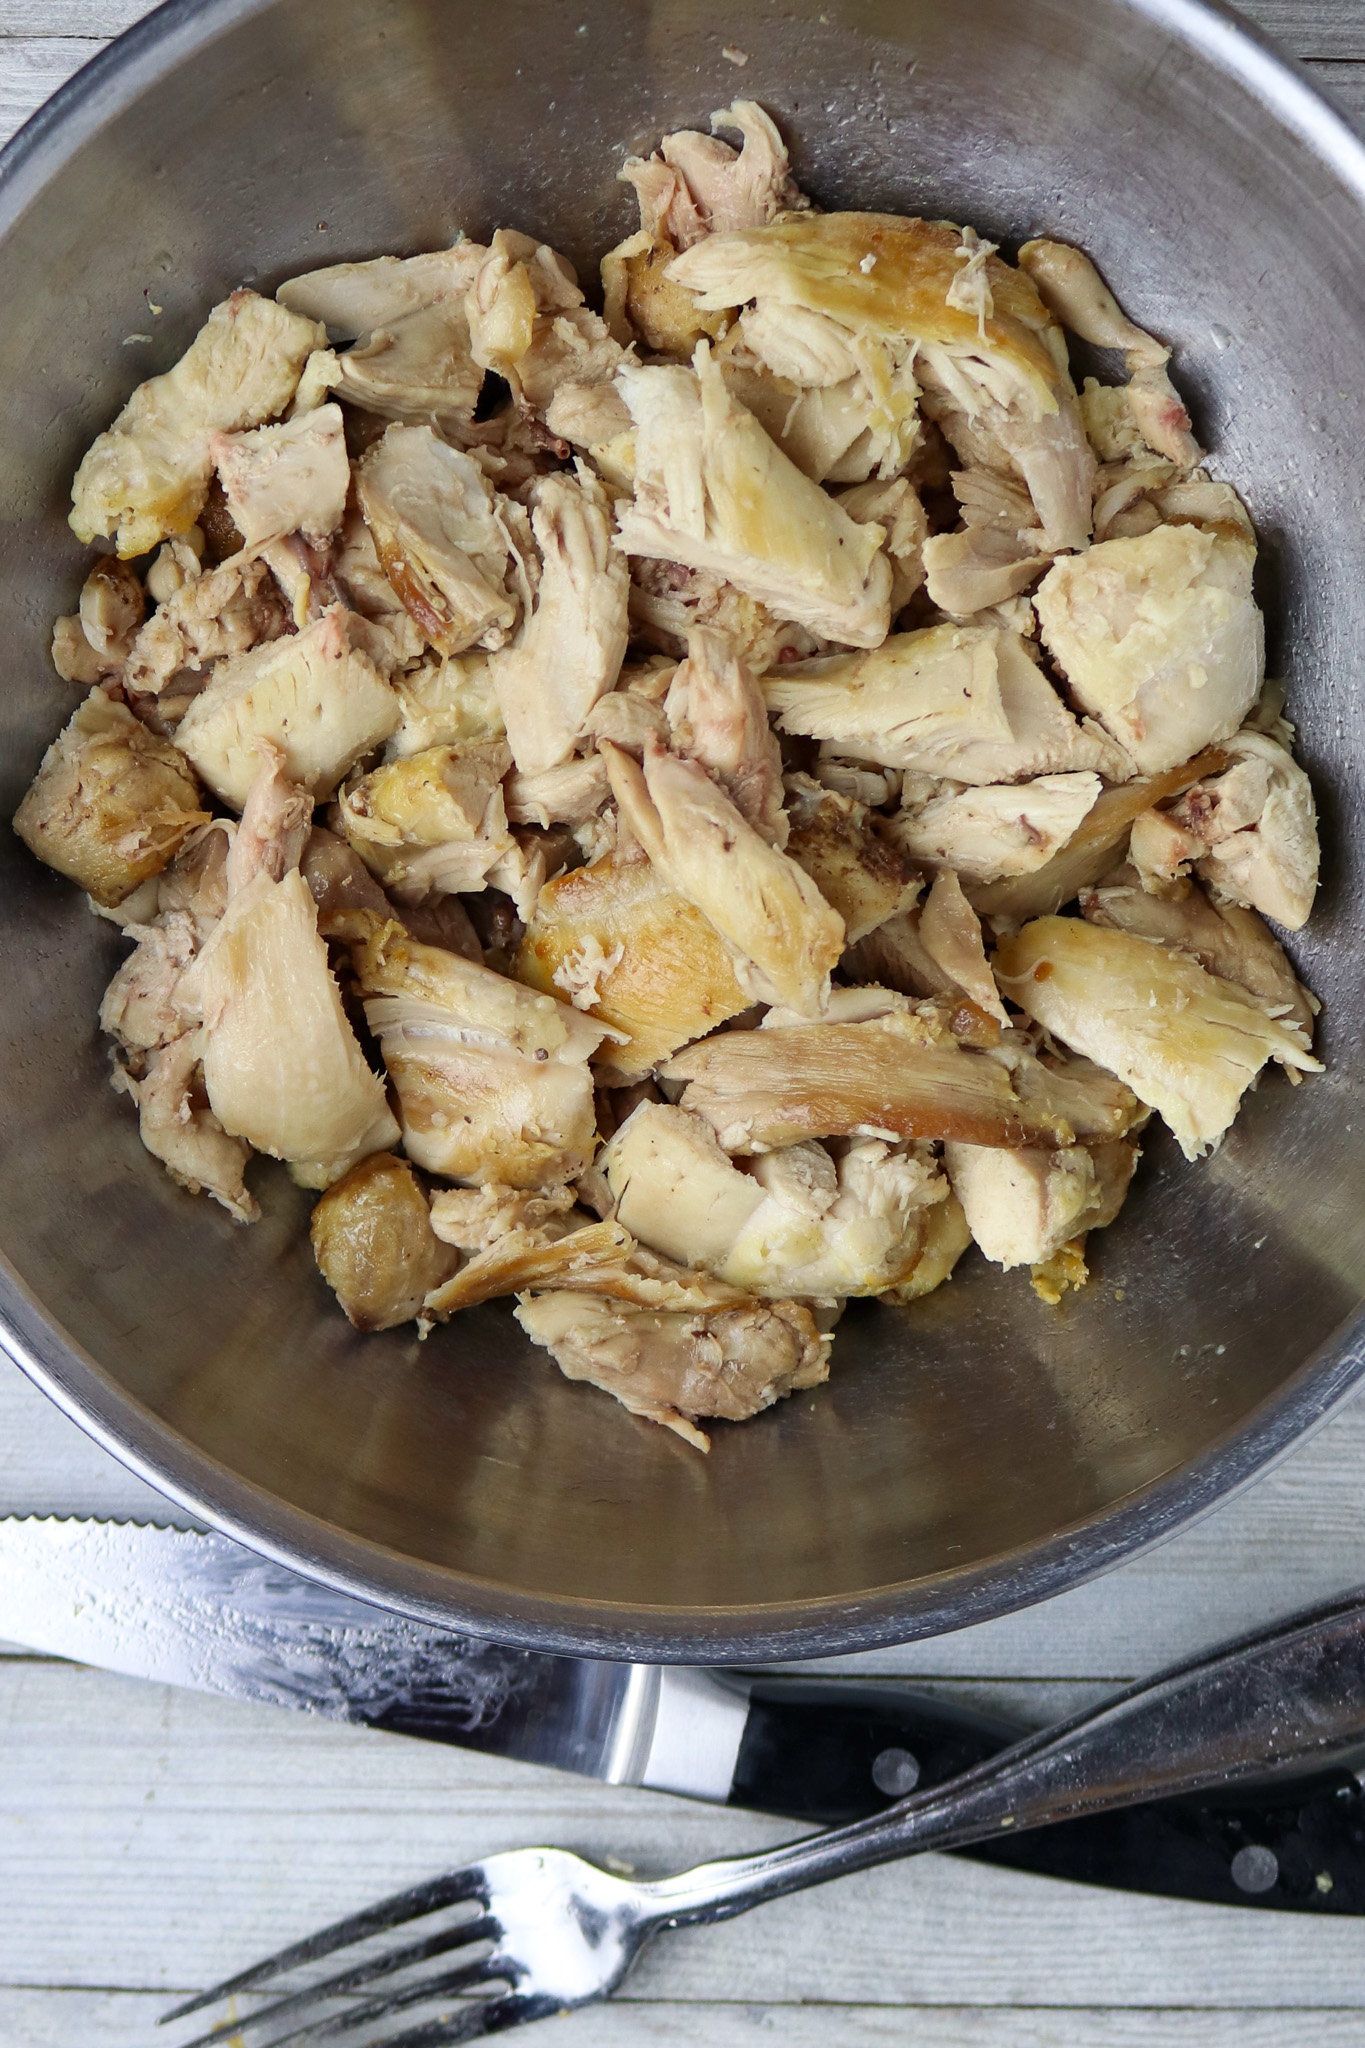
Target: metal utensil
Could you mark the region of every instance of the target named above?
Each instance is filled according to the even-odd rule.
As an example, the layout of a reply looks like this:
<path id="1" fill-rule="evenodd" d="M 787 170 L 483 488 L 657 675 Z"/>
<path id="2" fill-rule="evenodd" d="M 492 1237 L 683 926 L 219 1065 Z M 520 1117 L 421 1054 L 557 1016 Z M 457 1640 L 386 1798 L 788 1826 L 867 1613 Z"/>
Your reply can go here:
<path id="1" fill-rule="evenodd" d="M 474 1914 L 359 1960 L 241 2020 L 227 2022 L 203 2040 L 288 2026 L 275 2040 L 300 2044 L 363 2029 L 375 2048 L 431 2048 L 507 2029 L 607 1996 L 620 1984 L 647 1942 L 662 1930 L 729 1919 L 773 1898 L 929 1848 L 953 1848 L 1214 1784 L 1223 1784 L 1296 1763 L 1320 1767 L 1356 1748 L 1365 1689 L 1365 1606 L 1359 1596 L 1307 1614 L 1137 1685 L 1102 1707 L 1027 1739 L 943 1786 L 903 1800 L 883 1814 L 761 1854 L 716 1862 L 649 1883 L 626 1882 L 561 1849 L 524 1849 L 500 1855 L 397 1896 L 297 1944 L 165 2015 L 176 2020 L 217 2001 L 456 1906 L 473 1905 Z"/>
<path id="2" fill-rule="evenodd" d="M 885 1683 L 731 1673 L 541 1656 L 411 1623 L 313 1585 L 218 1536 L 125 1523 L 0 1518 L 0 1638 L 133 1676 L 294 1709 L 624 1783 L 829 1825 L 882 1811 L 913 1787 L 932 1787 L 1020 1740 L 1025 1730 L 943 1696 Z M 1352 1772 L 1342 1769 L 1208 1803 L 1155 1802 L 1123 1815 L 1073 1822 L 970 1852 L 1056 1877 L 1231 1904 L 1336 1914 L 1365 1913 L 1365 1795 Z"/>
<path id="3" fill-rule="evenodd" d="M 53 614 L 73 610 L 85 559 L 64 522 L 74 466 L 140 378 L 167 367 L 228 288 L 347 257 L 427 247 L 515 222 L 567 250 L 590 285 L 597 256 L 634 223 L 619 158 L 747 93 L 770 106 L 792 141 L 797 174 L 824 205 L 883 206 L 972 221 L 1007 247 L 1031 231 L 1059 232 L 1092 251 L 1135 318 L 1176 344 L 1175 373 L 1222 474 L 1238 482 L 1260 527 L 1272 647 L 1324 813 L 1327 889 L 1295 955 L 1319 995 L 1328 1074 L 1295 1091 L 1267 1079 L 1216 1159 L 1188 1167 L 1153 1133 L 1134 1194 L 1084 1293 L 1052 1311 L 1020 1280 L 969 1256 L 948 1288 L 906 1310 L 855 1304 L 841 1324 L 829 1388 L 717 1436 L 708 1461 L 561 1377 L 497 1305 L 470 1311 L 420 1349 L 400 1333 L 356 1337 L 312 1270 L 305 1196 L 263 1162 L 264 1221 L 248 1230 L 178 1191 L 141 1151 L 128 1105 L 112 1095 L 93 1019 L 120 942 L 1 832 L 0 1328 L 14 1355 L 111 1449 L 215 1525 L 310 1575 L 414 1616 L 541 1649 L 707 1665 L 846 1652 L 979 1621 L 1087 1577 L 1229 1494 L 1313 1426 L 1361 1375 L 1365 1252 L 1365 1016 L 1355 988 L 1365 932 L 1365 694 L 1353 688 L 1365 620 L 1365 535 L 1357 504 L 1365 418 L 1365 155 L 1335 115 L 1223 11 L 1188 0 L 797 0 L 775 11 L 761 0 L 585 0 L 576 8 L 502 7 L 493 0 L 394 0 L 377 34 L 374 0 L 171 0 L 58 95 L 0 158 L 0 582 L 6 594 L 6 687 L 0 699 L 0 815 L 9 816 L 64 713 L 47 657 Z"/>

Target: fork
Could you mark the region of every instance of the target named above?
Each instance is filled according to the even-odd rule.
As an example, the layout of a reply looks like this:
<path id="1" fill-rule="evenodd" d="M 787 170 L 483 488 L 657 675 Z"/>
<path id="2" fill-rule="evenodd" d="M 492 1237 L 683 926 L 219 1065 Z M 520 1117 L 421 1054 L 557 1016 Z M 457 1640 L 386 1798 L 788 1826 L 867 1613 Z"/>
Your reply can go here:
<path id="1" fill-rule="evenodd" d="M 967 1846 L 1011 1828 L 1028 1829 L 1300 1764 L 1314 1769 L 1360 1748 L 1365 1727 L 1365 1595 L 1356 1593 L 1129 1688 L 1102 1706 L 1024 1740 L 959 1776 L 850 1826 L 804 1837 L 768 1852 L 709 1863 L 653 1882 L 631 1883 L 559 1848 L 528 1848 L 500 1854 L 391 1897 L 301 1941 L 165 2014 L 173 2021 L 348 1949 L 356 1953 L 343 1968 L 242 2018 L 225 2021 L 184 2048 L 248 2040 L 293 2048 L 351 2034 L 354 2048 L 443 2048 L 563 2012 L 612 1993 L 652 1936 L 665 1929 L 729 1919 L 768 1900 L 904 1855 Z M 366 1954 L 379 1936 L 440 1915 L 420 1938 Z"/>

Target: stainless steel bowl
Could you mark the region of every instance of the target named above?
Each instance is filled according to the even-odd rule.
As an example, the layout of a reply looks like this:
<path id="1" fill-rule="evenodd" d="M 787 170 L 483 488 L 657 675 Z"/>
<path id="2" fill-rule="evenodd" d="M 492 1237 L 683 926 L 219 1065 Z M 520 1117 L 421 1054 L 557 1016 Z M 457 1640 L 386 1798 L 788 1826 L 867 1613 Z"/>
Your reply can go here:
<path id="1" fill-rule="evenodd" d="M 140 1149 L 129 1107 L 111 1094 L 95 1008 L 120 946 L 71 890 L 2 833 L 4 1085 L 0 1098 L 0 1316 L 12 1354 L 80 1423 L 166 1491 L 259 1550 L 391 1607 L 534 1646 L 698 1661 L 828 1653 L 955 1628 L 1058 1591 L 1172 1530 L 1242 1484 L 1323 1418 L 1365 1371 L 1365 1060 L 1357 993 L 1365 930 L 1362 745 L 1365 153 L 1307 87 L 1223 13 L 1183 0 L 764 0 L 500 0 L 172 0 L 60 93 L 0 159 L 0 562 L 7 631 L 0 797 L 8 817 L 70 701 L 45 658 L 52 614 L 73 607 L 83 557 L 63 522 L 74 463 L 136 381 L 169 363 L 226 290 L 341 257 L 424 247 L 512 222 L 569 251 L 587 276 L 632 212 L 613 174 L 621 156 L 745 93 L 772 107 L 792 141 L 799 177 L 822 201 L 966 218 L 1005 243 L 1054 231 L 1092 251 L 1137 319 L 1178 344 L 1178 373 L 1218 467 L 1244 491 L 1263 537 L 1263 599 L 1324 815 L 1327 887 L 1295 955 L 1322 997 L 1328 1075 L 1296 1090 L 1268 1079 L 1215 1159 L 1187 1167 L 1159 1135 L 1084 1295 L 1052 1310 L 973 1256 L 950 1285 L 910 1312 L 857 1304 L 839 1331 L 831 1384 L 741 1428 L 718 1427 L 709 1460 L 561 1377 L 497 1306 L 467 1313 L 428 1342 L 353 1336 L 312 1269 L 305 1198 L 274 1168 L 261 1174 L 265 1220 L 247 1231 L 178 1192 Z"/>

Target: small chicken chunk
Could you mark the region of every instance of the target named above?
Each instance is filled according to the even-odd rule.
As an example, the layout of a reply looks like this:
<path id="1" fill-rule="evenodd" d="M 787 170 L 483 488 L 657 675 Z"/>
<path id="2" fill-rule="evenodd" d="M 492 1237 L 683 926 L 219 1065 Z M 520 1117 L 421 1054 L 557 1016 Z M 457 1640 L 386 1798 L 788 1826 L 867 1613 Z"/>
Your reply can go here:
<path id="1" fill-rule="evenodd" d="M 955 533 L 939 535 L 924 541 L 922 560 L 930 600 L 951 615 L 964 617 L 1009 600 L 1031 587 L 1053 559 L 1030 497 L 1021 482 L 988 469 L 953 472 L 951 481 L 963 515 L 963 527 Z"/>
<path id="2" fill-rule="evenodd" d="M 240 553 L 215 568 L 186 577 L 138 631 L 127 656 L 124 680 L 130 691 L 158 696 L 185 680 L 185 671 L 197 676 L 206 666 L 280 638 L 291 630 L 292 620 L 267 562 Z"/>
<path id="3" fill-rule="evenodd" d="M 215 434 L 210 437 L 210 453 L 224 490 L 228 508 L 245 547 L 255 547 L 297 531 L 319 547 L 341 526 L 351 478 L 341 411 L 336 404 L 325 404 L 282 424 L 265 426 L 244 434 Z"/>
<path id="4" fill-rule="evenodd" d="M 1074 698 L 1105 725 L 1145 774 L 1160 773 L 1234 733 L 1256 699 L 1264 673 L 1264 628 L 1251 589 L 1255 547 L 1244 539 L 1215 535 L 1187 524 L 1159 527 L 1140 537 L 1107 541 L 1055 563 L 1034 598 L 1045 646 L 1066 673 Z"/>
<path id="5" fill-rule="evenodd" d="M 134 952 L 119 967 L 104 993 L 99 1014 L 101 1029 L 118 1039 L 124 1050 L 132 1054 L 154 1050 L 181 1035 L 185 1023 L 174 997 L 180 978 L 198 951 L 198 936 L 192 919 L 182 911 L 166 915 L 157 925 L 126 925 L 125 932 L 137 941 Z"/>
<path id="6" fill-rule="evenodd" d="M 631 1412 L 666 1426 L 702 1451 L 709 1450 L 709 1438 L 695 1426 L 697 1417 L 744 1421 L 794 1391 L 820 1384 L 828 1375 L 829 1338 L 820 1337 L 807 1309 L 789 1302 L 723 1308 L 712 1314 L 660 1313 L 569 1291 L 543 1294 L 518 1305 L 516 1318 L 532 1341 L 548 1349 L 567 1378 L 585 1380 L 611 1394 Z"/>
<path id="7" fill-rule="evenodd" d="M 511 761 L 506 743 L 498 741 L 466 748 L 438 747 L 380 767 L 342 791 L 336 812 L 342 830 L 376 876 L 399 902 L 416 902 L 433 893 L 477 892 L 486 886 L 485 878 L 511 847 L 501 781 Z"/>
<path id="8" fill-rule="evenodd" d="M 357 469 L 357 495 L 386 575 L 428 643 L 442 655 L 456 655 L 475 644 L 492 650 L 504 646 L 518 618 L 518 599 L 506 588 L 510 551 L 507 528 L 485 474 L 474 459 L 442 441 L 429 426 L 391 426 L 363 458 Z"/>
<path id="9" fill-rule="evenodd" d="M 892 636 L 874 651 L 788 663 L 762 677 L 763 692 L 781 730 L 827 741 L 843 756 L 970 784 L 1012 782 L 1050 773 L 1091 772 L 1122 781 L 1133 773 L 1130 759 L 1101 729 L 1072 717 L 1016 632 L 999 628 L 946 625 Z"/>
<path id="10" fill-rule="evenodd" d="M 859 526 L 776 446 L 755 418 L 729 393 L 719 367 L 701 344 L 693 368 L 624 365 L 616 378 L 635 421 L 635 497 L 622 511 L 618 544 L 626 553 L 708 570 L 813 631 L 852 646 L 877 647 L 888 631 L 891 576 L 880 525 Z"/>
<path id="11" fill-rule="evenodd" d="M 694 904 L 734 950 L 740 962 L 738 977 L 756 1001 L 777 1001 L 814 1016 L 826 1006 L 829 975 L 844 947 L 844 924 L 797 863 L 769 845 L 745 821 L 728 797 L 695 762 L 681 760 L 653 741 L 646 748 L 643 767 L 606 741 L 602 746 L 620 811 L 668 886 Z"/>
<path id="12" fill-rule="evenodd" d="M 379 325 L 336 360 L 336 397 L 362 410 L 393 421 L 438 426 L 458 437 L 471 426 L 483 380 L 482 368 L 474 359 L 465 302 L 458 298 L 443 298 Z"/>
<path id="13" fill-rule="evenodd" d="M 300 1185 L 325 1189 L 359 1159 L 396 1141 L 399 1129 L 388 1109 L 383 1082 L 368 1067 L 348 1022 L 317 926 L 317 908 L 302 875 L 295 869 L 277 883 L 263 870 L 229 902 L 223 917 L 179 986 L 178 999 L 190 1022 L 202 1019 L 207 1031 L 202 1063 L 209 1102 L 226 1132 L 247 1139 L 254 1149 L 286 1160 Z"/>
<path id="14" fill-rule="evenodd" d="M 258 741 L 256 751 L 259 764 L 227 855 L 225 878 L 228 899 L 239 893 L 262 871 L 276 882 L 298 866 L 311 831 L 313 797 L 285 776 L 283 750 L 268 741 Z"/>
<path id="15" fill-rule="evenodd" d="M 393 675 L 392 685 L 402 710 L 402 725 L 389 741 L 386 751 L 388 758 L 404 758 L 438 745 L 460 746 L 494 741 L 505 737 L 505 729 L 496 694 L 491 656 L 474 652 L 448 658 L 428 654 L 417 666 Z"/>
<path id="16" fill-rule="evenodd" d="M 1208 973 L 1197 962 L 1149 940 L 1069 918 L 1044 917 L 1000 941 L 994 964 L 1005 994 L 1060 1041 L 1105 1066 L 1162 1116 L 1191 1160 L 1215 1145 L 1232 1123 L 1244 1093 L 1269 1059 L 1302 1072 L 1321 1071 L 1296 1027 L 1271 1018 L 1245 991 Z"/>
<path id="17" fill-rule="evenodd" d="M 534 775 L 513 773 L 506 777 L 503 787 L 508 819 L 514 824 L 547 828 L 555 824 L 582 825 L 594 820 L 611 795 L 605 762 L 595 754 L 574 759 Z"/>
<path id="18" fill-rule="evenodd" d="M 445 298 L 462 300 L 487 252 L 485 247 L 461 236 L 452 247 L 405 258 L 388 255 L 366 261 L 337 264 L 303 274 L 284 282 L 275 293 L 279 303 L 310 321 L 323 323 L 331 342 L 350 342 Z"/>
<path id="19" fill-rule="evenodd" d="M 320 799 L 330 795 L 347 772 L 395 731 L 401 720 L 399 701 L 367 656 L 352 643 L 350 615 L 335 607 L 304 631 L 218 663 L 209 685 L 192 701 L 177 730 L 176 743 L 217 796 L 238 809 L 245 802 L 257 765 L 255 742 L 268 739 L 282 750 L 287 775 Z"/>
<path id="20" fill-rule="evenodd" d="M 166 867 L 191 833 L 207 822 L 198 784 L 182 754 L 171 743 L 154 735 L 123 706 L 95 687 L 48 750 L 14 818 L 14 830 L 37 857 L 84 888 L 99 905 L 114 906 Z"/>
<path id="21" fill-rule="evenodd" d="M 535 608 L 519 640 L 493 664 L 493 680 L 516 766 L 523 775 L 537 775 L 566 763 L 595 703 L 616 684 L 628 643 L 628 570 L 624 558 L 612 547 L 611 505 L 606 493 L 581 467 L 578 476 L 553 475 L 533 487 L 532 527 L 542 562 Z"/>
<path id="22" fill-rule="evenodd" d="M 353 1326 L 363 1332 L 385 1330 L 423 1317 L 424 1297 L 451 1276 L 459 1256 L 433 1232 L 427 1201 L 410 1166 L 387 1151 L 367 1156 L 328 1189 L 313 1211 L 310 1235 L 317 1264 Z"/>
<path id="23" fill-rule="evenodd" d="M 467 293 L 465 304 L 475 362 L 505 379 L 519 404 L 547 414 L 561 389 L 606 390 L 624 352 L 601 317 L 587 307 L 570 263 L 554 250 L 518 233 L 499 229 Z"/>
<path id="24" fill-rule="evenodd" d="M 418 1166 L 451 1179 L 529 1189 L 576 1178 L 589 1164 L 595 1130 L 592 1078 L 587 1062 L 607 1029 L 575 1010 L 449 952 L 412 941 L 397 926 L 376 923 L 368 937 L 351 949 L 371 1028 L 379 1038 L 389 1076 L 397 1092 L 405 1150 Z"/>
<path id="25" fill-rule="evenodd" d="M 1091 1153 L 1082 1145 L 1054 1148 L 999 1149 L 952 1143 L 945 1147 L 945 1164 L 954 1192 L 961 1203 L 973 1239 L 988 1259 L 1006 1269 L 1046 1264 L 1066 1244 L 1086 1230 L 1098 1208 L 1098 1184 Z"/>
<path id="26" fill-rule="evenodd" d="M 783 773 L 780 746 L 770 727 L 764 699 L 753 674 L 721 634 L 698 625 L 688 636 L 688 657 L 672 675 L 664 707 L 675 751 L 703 766 L 726 792 L 738 811 L 763 839 L 780 849 L 787 844 L 788 824 L 784 808 Z"/>
<path id="27" fill-rule="evenodd" d="M 1232 903 L 1213 903 L 1196 882 L 1184 884 L 1178 896 L 1154 895 L 1142 887 L 1136 870 L 1129 867 L 1108 878 L 1103 885 L 1081 890 L 1080 911 L 1089 922 L 1152 939 L 1186 953 L 1215 976 L 1244 988 L 1272 1015 L 1288 1018 L 1311 1039 L 1318 1002 L 1300 983 L 1282 947 L 1254 910 Z"/>
<path id="28" fill-rule="evenodd" d="M 934 796 L 905 808 L 892 827 L 897 843 L 912 857 L 984 884 L 1037 871 L 1071 840 L 1102 791 L 1101 779 L 1093 773 L 1046 775 L 1027 783 L 970 788 L 956 794 Z"/>
<path id="29" fill-rule="evenodd" d="M 791 829 L 786 844 L 787 855 L 810 877 L 822 897 L 844 922 L 846 946 L 852 946 L 899 911 L 912 887 L 910 865 L 862 804 L 829 790 L 804 775 L 792 775 L 787 783 Z"/>
<path id="30" fill-rule="evenodd" d="M 54 665 L 62 678 L 89 687 L 124 667 L 146 612 L 144 587 L 132 566 L 112 555 L 98 558 L 82 586 L 77 615 L 55 622 L 52 650 Z"/>
<path id="31" fill-rule="evenodd" d="M 1001 1002 L 992 972 L 986 958 L 980 920 L 963 893 L 957 873 L 950 868 L 938 872 L 919 912 L 918 936 L 925 953 L 951 986 L 962 989 L 976 1006 L 1008 1029 L 1011 1021 Z"/>
<path id="32" fill-rule="evenodd" d="M 746 304 L 771 323 L 819 320 L 861 348 L 867 361 L 881 349 L 885 376 L 908 358 L 950 441 L 959 421 L 994 454 L 990 466 L 1017 469 L 1030 489 L 1040 523 L 1057 547 L 1084 547 L 1089 536 L 1094 462 L 1083 430 L 1059 332 L 1030 280 L 952 224 L 864 213 L 791 215 L 757 231 L 710 235 L 668 265 L 666 280 L 689 290 L 701 315 L 735 311 Z"/>
<path id="33" fill-rule="evenodd" d="M 248 429 L 280 414 L 292 398 L 307 356 L 325 340 L 321 327 L 243 289 L 216 307 L 184 356 L 170 371 L 137 387 L 113 426 L 95 440 L 76 473 L 70 524 L 86 544 L 99 536 L 115 538 L 119 555 L 127 560 L 192 527 L 205 502 L 212 473 L 210 434 Z"/>
<path id="34" fill-rule="evenodd" d="M 649 860 L 611 855 L 588 866 L 567 872 L 543 888 L 515 964 L 519 980 L 547 994 L 587 992 L 591 975 L 590 1012 L 612 1028 L 617 1041 L 603 1047 L 599 1056 L 627 1080 L 643 1076 L 670 1053 L 750 1007 L 752 999 L 737 979 L 730 951 L 710 920 L 669 886 Z"/>
<path id="35" fill-rule="evenodd" d="M 112 1085 L 132 1098 L 138 1109 L 141 1142 L 166 1168 L 173 1180 L 192 1194 L 207 1193 L 241 1223 L 257 1220 L 260 1207 L 245 1187 L 243 1175 L 252 1155 L 249 1145 L 240 1137 L 227 1135 L 206 1098 L 201 1064 L 206 1034 L 197 1029 L 184 1032 L 149 1055 L 139 1078 L 116 1066 Z"/>
<path id="36" fill-rule="evenodd" d="M 1307 923 L 1316 891 L 1320 856 L 1315 807 L 1310 781 L 1285 747 L 1262 733 L 1244 729 L 1224 746 L 1231 765 L 1215 778 L 1197 782 L 1167 809 L 1147 811 L 1134 822 L 1130 855 L 1146 886 L 1160 888 L 1189 872 L 1191 864 L 1219 898 L 1260 912 L 1293 931 Z"/>
<path id="37" fill-rule="evenodd" d="M 723 1033 L 683 1052 L 661 1069 L 665 1079 L 688 1082 L 681 1105 L 709 1122 L 726 1152 L 764 1152 L 811 1137 L 868 1136 L 890 1140 L 959 1138 L 971 1143 L 1007 1145 L 1068 1142 L 1072 1130 L 1045 1109 L 1033 1109 L 1016 1095 L 1005 1069 L 989 1057 L 938 1040 L 917 1016 L 895 1012 L 872 1021 Z"/>

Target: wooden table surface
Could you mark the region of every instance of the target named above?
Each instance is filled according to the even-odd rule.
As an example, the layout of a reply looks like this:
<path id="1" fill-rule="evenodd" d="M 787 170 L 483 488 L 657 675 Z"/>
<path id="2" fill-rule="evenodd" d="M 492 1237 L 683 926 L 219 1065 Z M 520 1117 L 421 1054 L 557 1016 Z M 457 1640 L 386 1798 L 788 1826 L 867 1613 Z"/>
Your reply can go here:
<path id="1" fill-rule="evenodd" d="M 172 2000 L 373 1897 L 483 1853 L 545 1840 L 659 1869 L 779 1840 L 784 1830 L 751 1817 L 107 1675 L 0 1648 L 0 2048 L 149 2048 L 154 2017 Z M 1365 2048 L 1365 1930 L 1351 1920 L 1323 1922 L 1109 1894 L 931 1857 L 776 1904 L 730 1926 L 678 1935 L 656 1948 L 615 2004 L 575 2015 L 545 2031 L 562 2048 L 635 2048 L 662 2043 L 837 2048 L 910 2041 L 923 2048 L 1318 2048 Z M 1029 1613 L 940 1640 L 843 1662 L 837 1669 L 930 1679 L 1042 1721 L 1184 1652 L 1365 1580 L 1365 1403 L 1357 1402 L 1239 1500 L 1152 1554 Z M 163 1501 L 92 1444 L 0 1356 L 0 1512 L 176 1517 Z M 105 41 L 147 11 L 139 0 L 0 0 L 0 137 L 10 132 Z M 1365 0 L 1256 0 L 1246 9 L 1365 127 Z"/>

